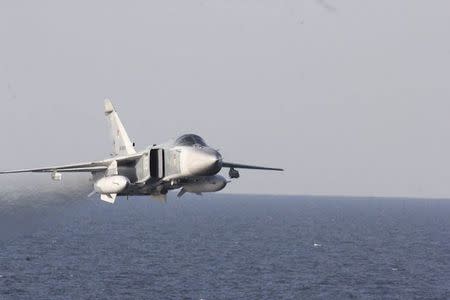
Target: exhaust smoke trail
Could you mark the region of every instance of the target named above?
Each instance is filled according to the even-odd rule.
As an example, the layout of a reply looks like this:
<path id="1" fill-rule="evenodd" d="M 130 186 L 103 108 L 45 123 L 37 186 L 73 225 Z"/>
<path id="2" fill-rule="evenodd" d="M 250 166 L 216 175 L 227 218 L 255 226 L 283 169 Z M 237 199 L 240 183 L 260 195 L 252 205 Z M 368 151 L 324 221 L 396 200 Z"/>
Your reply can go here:
<path id="1" fill-rule="evenodd" d="M 30 234 L 38 230 L 44 224 L 53 223 L 57 224 L 64 216 L 64 212 L 69 208 L 78 206 L 87 200 L 87 195 L 91 189 L 91 185 L 86 176 L 66 176 L 62 182 L 53 182 L 49 180 L 47 176 L 33 174 L 28 176 L 21 175 L 1 177 L 0 182 L 0 241 L 4 241 L 15 237 L 19 237 L 24 234 Z"/>

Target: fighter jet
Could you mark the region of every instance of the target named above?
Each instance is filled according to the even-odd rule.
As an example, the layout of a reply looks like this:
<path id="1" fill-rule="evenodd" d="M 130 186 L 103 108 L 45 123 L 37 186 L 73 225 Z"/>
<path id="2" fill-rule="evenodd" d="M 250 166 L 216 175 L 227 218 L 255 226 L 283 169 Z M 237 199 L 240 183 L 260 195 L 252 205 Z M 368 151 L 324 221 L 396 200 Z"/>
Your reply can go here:
<path id="1" fill-rule="evenodd" d="M 89 196 L 99 193 L 101 200 L 114 204 L 117 196 L 125 196 L 148 195 L 157 199 L 165 201 L 169 190 L 180 190 L 177 197 L 181 197 L 186 193 L 200 194 L 208 192 L 216 192 L 222 190 L 230 181 L 218 174 L 224 167 L 229 169 L 228 175 L 231 180 L 241 177 L 237 169 L 246 169 L 283 171 L 283 169 L 238 164 L 224 161 L 219 151 L 207 145 L 205 141 L 199 136 L 194 134 L 185 134 L 172 141 L 160 144 L 154 144 L 141 151 L 135 151 L 135 145 L 131 141 L 111 101 L 106 99 L 104 105 L 104 112 L 109 122 L 113 144 L 113 151 L 110 158 L 98 161 L 40 168 L 16 170 L 0 172 L 0 174 L 25 173 L 29 172 L 36 173 L 51 173 L 51 178 L 56 181 L 62 181 L 62 173 L 71 172 L 85 172 L 92 173 L 93 191 Z"/>

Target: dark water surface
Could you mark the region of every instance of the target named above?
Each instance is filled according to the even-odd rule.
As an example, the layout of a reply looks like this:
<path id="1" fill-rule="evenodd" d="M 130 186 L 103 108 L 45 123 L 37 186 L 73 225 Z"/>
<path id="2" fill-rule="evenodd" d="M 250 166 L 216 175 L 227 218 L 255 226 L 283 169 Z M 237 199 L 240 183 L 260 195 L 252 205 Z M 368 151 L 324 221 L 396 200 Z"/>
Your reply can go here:
<path id="1" fill-rule="evenodd" d="M 171 198 L 166 205 L 145 198 L 121 199 L 113 206 L 94 199 L 53 199 L 44 195 L 13 203 L 0 198 L 0 299 L 286 299 L 410 299 L 415 298 L 450 299 L 450 201 L 440 200 L 348 198 L 338 197 L 298 197 L 209 195 L 204 197 L 187 197 L 180 200 Z"/>

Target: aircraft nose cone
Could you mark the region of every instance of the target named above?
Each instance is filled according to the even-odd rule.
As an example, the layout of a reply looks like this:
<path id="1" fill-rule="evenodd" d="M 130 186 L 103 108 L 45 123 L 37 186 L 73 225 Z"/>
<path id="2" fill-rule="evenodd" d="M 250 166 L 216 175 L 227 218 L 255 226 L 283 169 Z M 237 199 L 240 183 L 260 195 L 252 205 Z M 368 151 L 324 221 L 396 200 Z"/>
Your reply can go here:
<path id="1" fill-rule="evenodd" d="M 205 152 L 204 165 L 203 175 L 212 175 L 216 174 L 221 170 L 222 166 L 222 156 L 217 151 L 213 150 L 209 150 Z"/>
<path id="2" fill-rule="evenodd" d="M 217 174 L 221 170 L 222 166 L 222 156 L 216 151 L 212 149 L 201 149 L 203 150 L 198 150 L 193 153 L 190 157 L 188 165 L 189 170 L 192 175 L 204 176 Z"/>
<path id="3" fill-rule="evenodd" d="M 221 170 L 222 166 L 222 156 L 216 150 L 214 154 L 213 153 L 212 163 L 210 169 L 211 174 L 216 174 Z"/>

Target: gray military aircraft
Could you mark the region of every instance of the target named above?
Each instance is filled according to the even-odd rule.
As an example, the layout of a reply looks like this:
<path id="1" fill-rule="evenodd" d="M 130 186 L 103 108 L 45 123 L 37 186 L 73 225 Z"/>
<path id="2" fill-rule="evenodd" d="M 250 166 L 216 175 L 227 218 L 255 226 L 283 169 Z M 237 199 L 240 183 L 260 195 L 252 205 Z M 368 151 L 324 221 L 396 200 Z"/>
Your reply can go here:
<path id="1" fill-rule="evenodd" d="M 51 173 L 51 178 L 56 181 L 62 181 L 62 173 L 69 172 L 91 172 L 94 190 L 89 196 L 98 193 L 103 201 L 114 203 L 117 196 L 141 195 L 149 195 L 161 200 L 166 200 L 166 196 L 169 190 L 181 189 L 178 194 L 179 198 L 187 192 L 197 194 L 220 191 L 230 182 L 222 176 L 218 174 L 222 168 L 229 168 L 228 176 L 232 179 L 239 178 L 240 174 L 236 169 L 249 169 L 283 171 L 283 169 L 254 166 L 232 163 L 223 161 L 221 154 L 216 150 L 208 146 L 200 136 L 193 134 L 185 134 L 173 141 L 151 146 L 142 151 L 137 152 L 126 131 L 111 101 L 106 98 L 104 108 L 110 125 L 113 141 L 113 152 L 110 158 L 99 161 L 32 169 L 28 169 L 0 172 L 0 174 L 23 173 L 29 172 L 40 173 Z"/>

